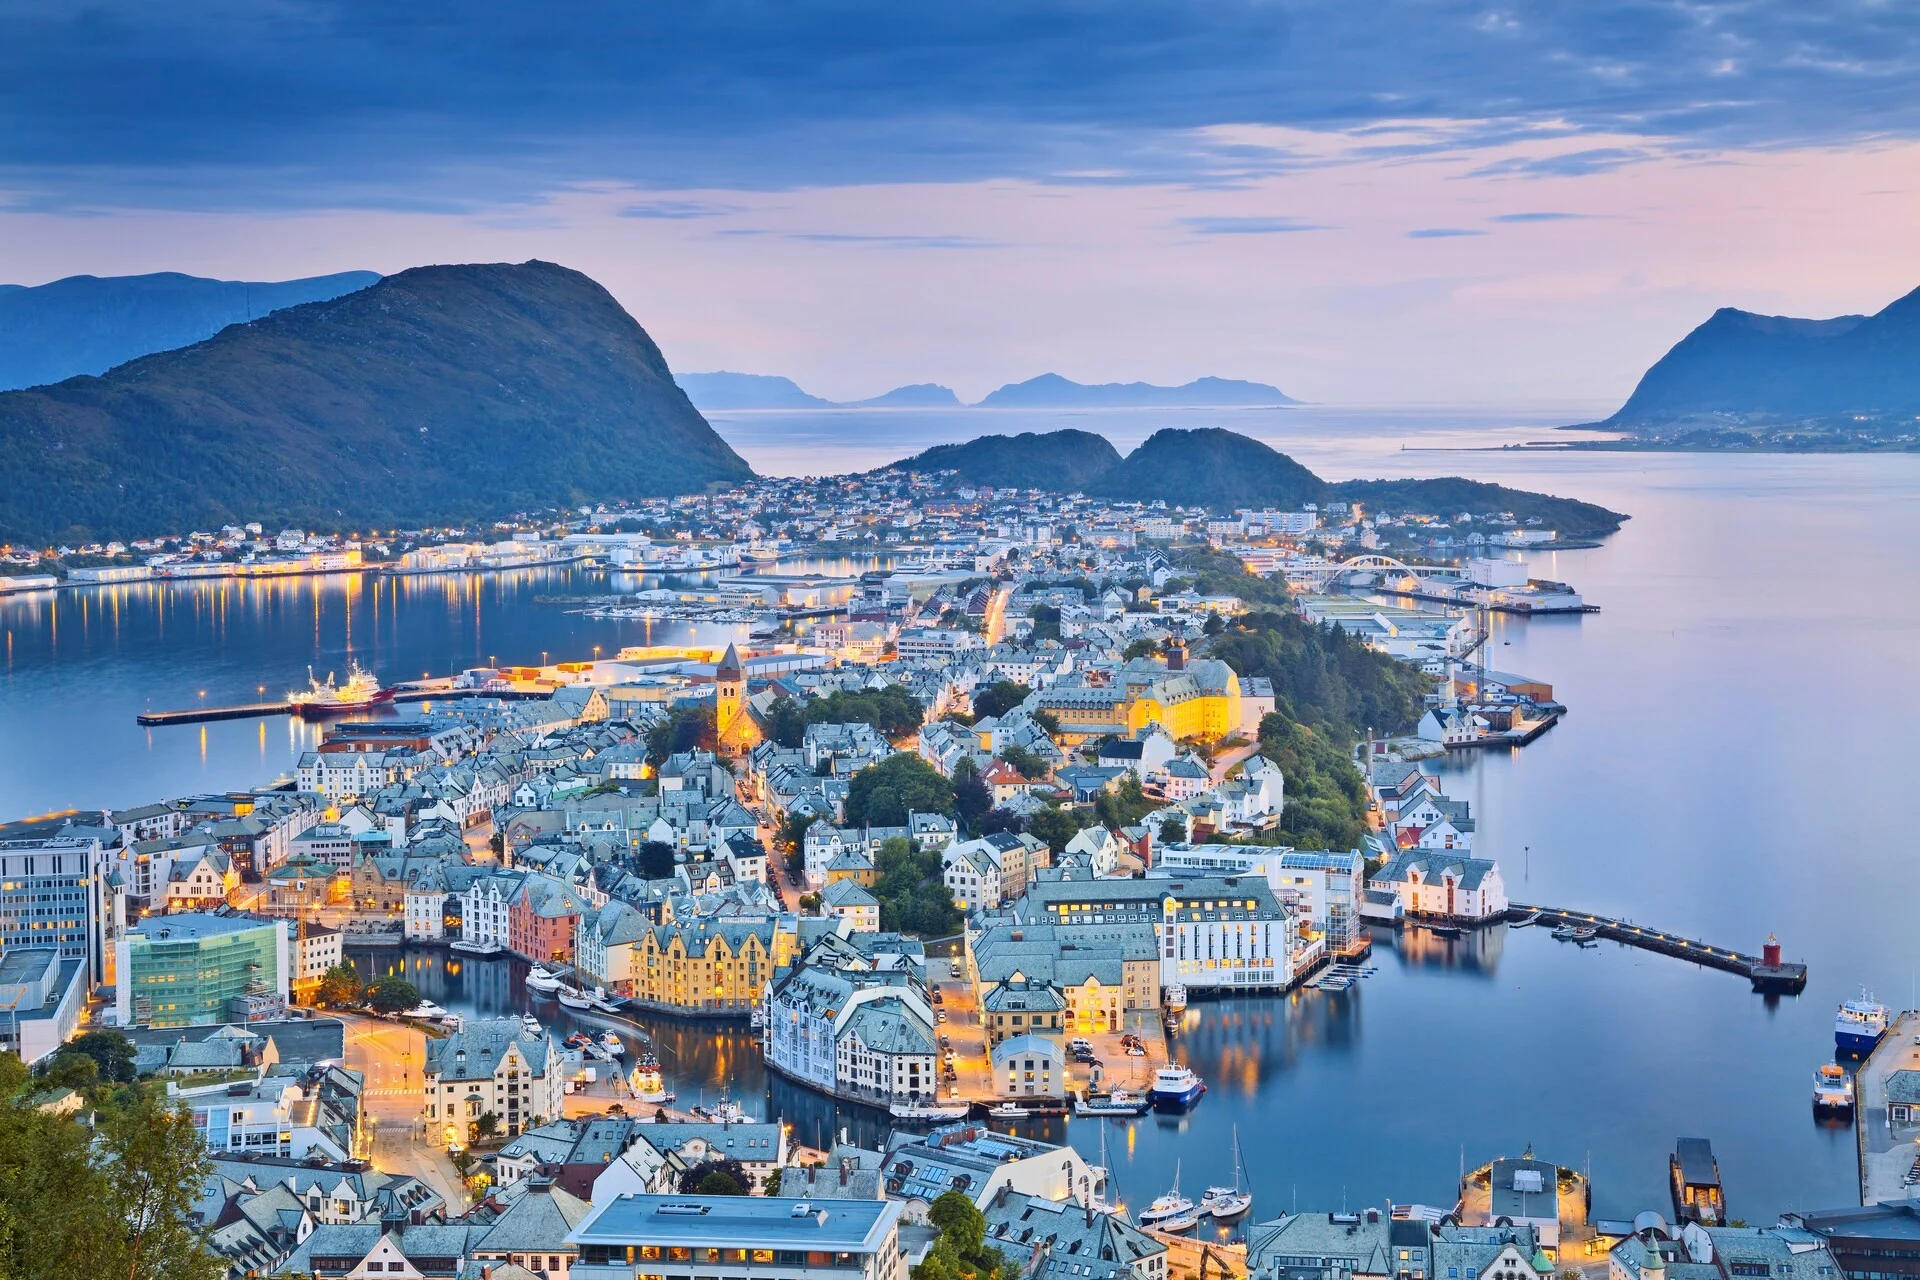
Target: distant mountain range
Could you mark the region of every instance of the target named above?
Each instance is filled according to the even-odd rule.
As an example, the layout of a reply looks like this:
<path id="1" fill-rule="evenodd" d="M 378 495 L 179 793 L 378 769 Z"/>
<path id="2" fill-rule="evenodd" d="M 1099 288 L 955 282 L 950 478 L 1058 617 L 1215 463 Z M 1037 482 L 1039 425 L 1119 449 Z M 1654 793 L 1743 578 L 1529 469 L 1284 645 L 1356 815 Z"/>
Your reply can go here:
<path id="1" fill-rule="evenodd" d="M 34 481 L 0 485 L 0 541 L 42 546 L 52 541 L 176 532 L 247 520 L 330 529 L 422 527 L 496 517 L 507 511 L 637 496 L 681 494 L 748 480 L 754 473 L 693 409 L 652 340 L 602 287 L 580 273 L 545 262 L 415 268 L 343 297 L 283 309 L 183 349 L 143 357 L 103 375 L 0 394 L 0 474 Z"/>
<path id="2" fill-rule="evenodd" d="M 76 375 L 97 374 L 141 356 L 186 346 L 210 337 L 228 325 L 250 321 L 286 307 L 330 299 L 373 285 L 381 276 L 369 271 L 355 271 L 279 282 L 227 281 L 170 273 L 117 277 L 73 276 L 38 286 L 0 285 L 0 391 L 53 383 Z"/>
<path id="3" fill-rule="evenodd" d="M 998 388 L 973 406 L 993 408 L 1098 408 L 1274 406 L 1299 403 L 1270 385 L 1207 376 L 1173 388 L 1143 383 L 1081 384 L 1051 373 Z M 677 374 L 677 381 L 702 411 L 828 408 L 967 408 L 949 388 L 936 384 L 912 384 L 863 401 L 834 402 L 809 394 L 788 377 L 722 372 Z"/>
<path id="4" fill-rule="evenodd" d="M 1116 501 L 1155 502 L 1220 511 L 1242 508 L 1296 509 L 1307 503 L 1358 501 L 1373 509 L 1448 517 L 1460 513 L 1510 512 L 1522 520 L 1535 516 L 1570 540 L 1613 534 L 1627 517 L 1594 504 L 1454 477 L 1423 480 L 1325 481 L 1288 456 L 1256 440 L 1224 429 L 1160 429 L 1123 459 L 1104 438 L 1082 431 L 980 437 L 964 443 L 938 446 L 892 465 L 922 473 L 953 469 L 965 482 L 988 486 L 1078 491 Z"/>
<path id="5" fill-rule="evenodd" d="M 1912 435 L 1914 417 L 1920 414 L 1920 290 L 1913 291 L 1872 316 L 1848 315 L 1824 320 L 1762 315 L 1723 307 L 1680 341 L 1646 372 L 1625 404 L 1601 425 L 1642 434 L 1678 435 L 1692 428 L 1709 432 L 1805 423 L 1852 434 L 1879 429 Z"/>

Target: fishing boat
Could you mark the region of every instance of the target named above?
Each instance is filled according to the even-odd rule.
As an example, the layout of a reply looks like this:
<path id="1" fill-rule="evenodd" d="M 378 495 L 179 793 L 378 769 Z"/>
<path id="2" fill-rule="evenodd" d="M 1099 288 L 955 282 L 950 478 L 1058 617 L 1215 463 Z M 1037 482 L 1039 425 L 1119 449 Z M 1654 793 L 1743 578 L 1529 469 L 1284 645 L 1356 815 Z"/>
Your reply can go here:
<path id="1" fill-rule="evenodd" d="M 1815 1115 L 1851 1115 L 1855 1104 L 1854 1081 L 1840 1065 L 1827 1063 L 1818 1068 L 1814 1077 L 1812 1103 Z"/>
<path id="2" fill-rule="evenodd" d="M 1090 1116 L 1137 1116 L 1145 1113 L 1152 1105 L 1145 1095 L 1117 1088 L 1104 1095 L 1084 1092 L 1075 1098 L 1074 1111 L 1075 1115 Z"/>
<path id="3" fill-rule="evenodd" d="M 451 943 L 451 950 L 457 953 L 484 958 L 498 956 L 504 953 L 505 949 L 498 941 L 481 942 L 462 938 Z"/>
<path id="4" fill-rule="evenodd" d="M 897 1102 L 890 1105 L 889 1112 L 895 1119 L 907 1122 L 932 1123 L 947 1123 L 966 1119 L 970 1109 L 968 1105 L 942 1106 L 924 1103 Z"/>
<path id="5" fill-rule="evenodd" d="M 1148 1094 L 1149 1101 L 1156 1107 L 1179 1109 L 1189 1106 L 1205 1091 L 1206 1086 L 1199 1076 L 1186 1066 L 1171 1065 L 1157 1070 Z"/>
<path id="6" fill-rule="evenodd" d="M 1180 1163 L 1177 1159 L 1174 1183 L 1169 1192 L 1158 1197 L 1140 1214 L 1138 1225 L 1142 1228 L 1171 1233 L 1182 1233 L 1193 1230 L 1198 1225 L 1199 1213 L 1193 1202 L 1180 1195 L 1179 1188 Z"/>
<path id="7" fill-rule="evenodd" d="M 988 1108 L 986 1113 L 989 1117 L 1005 1119 L 1018 1119 L 1027 1117 L 1031 1114 L 1028 1109 L 1016 1102 L 1009 1101 L 1000 1103 Z"/>
<path id="8" fill-rule="evenodd" d="M 1209 1186 L 1204 1192 L 1199 1207 L 1200 1212 L 1220 1222 L 1233 1222 L 1246 1215 L 1251 1208 L 1252 1196 L 1241 1189 L 1241 1159 L 1238 1145 L 1236 1124 L 1233 1130 L 1233 1152 L 1234 1182 L 1232 1186 Z"/>
<path id="9" fill-rule="evenodd" d="M 555 991 L 556 998 L 563 1007 L 576 1010 L 586 1010 L 592 1008 L 591 998 L 574 987 L 563 983 Z"/>
<path id="10" fill-rule="evenodd" d="M 625 1052 L 624 1044 L 616 1033 L 610 1030 L 605 1032 L 600 1036 L 599 1043 L 608 1054 L 614 1057 L 624 1056 Z"/>
<path id="11" fill-rule="evenodd" d="M 580 1032 L 573 1032 L 566 1037 L 564 1043 L 566 1047 L 577 1050 L 581 1050 L 592 1041 L 590 1036 Z"/>
<path id="12" fill-rule="evenodd" d="M 1163 1004 L 1166 1011 L 1174 1014 L 1183 1013 L 1187 1005 L 1187 992 L 1183 985 L 1175 983 L 1165 986 L 1163 993 Z"/>
<path id="13" fill-rule="evenodd" d="M 1875 1048 L 1889 1027 L 1890 1013 L 1886 1006 L 1879 1003 L 1863 988 L 1860 998 L 1847 1001 L 1839 1007 L 1835 1023 L 1835 1044 L 1841 1053 L 1864 1057 Z"/>
<path id="14" fill-rule="evenodd" d="M 544 994 L 551 994 L 558 990 L 562 984 L 561 978 L 547 970 L 543 966 L 535 964 L 525 978 L 525 986 L 532 990 Z"/>
<path id="15" fill-rule="evenodd" d="M 318 680 L 309 666 L 309 687 L 305 690 L 288 691 L 286 700 L 293 714 L 304 719 L 314 719 L 345 714 L 392 702 L 396 695 L 396 689 L 382 687 L 377 678 L 360 667 L 357 661 L 350 661 L 348 679 L 344 685 L 337 684 L 331 672 L 324 683 Z"/>
<path id="16" fill-rule="evenodd" d="M 643 1053 L 639 1057 L 629 1081 L 635 1093 L 642 1102 L 658 1104 L 670 1100 L 672 1096 L 665 1088 L 658 1059 L 650 1053 Z"/>

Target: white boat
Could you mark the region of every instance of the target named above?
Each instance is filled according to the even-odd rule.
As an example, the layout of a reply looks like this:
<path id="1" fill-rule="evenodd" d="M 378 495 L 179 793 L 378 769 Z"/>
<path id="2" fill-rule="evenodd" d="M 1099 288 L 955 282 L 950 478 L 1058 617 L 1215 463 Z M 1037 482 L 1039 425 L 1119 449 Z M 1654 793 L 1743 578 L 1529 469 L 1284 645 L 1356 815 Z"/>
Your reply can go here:
<path id="1" fill-rule="evenodd" d="M 457 953 L 481 957 L 491 957 L 503 954 L 505 949 L 499 942 L 479 942 L 462 938 L 453 942 L 450 948 Z"/>
<path id="2" fill-rule="evenodd" d="M 406 1012 L 405 1017 L 429 1021 L 441 1021 L 449 1016 L 447 1011 L 431 1001 L 422 1000 L 419 1004 Z"/>
<path id="3" fill-rule="evenodd" d="M 1193 1229 L 1198 1225 L 1199 1211 L 1193 1202 L 1180 1195 L 1179 1184 L 1180 1164 L 1177 1160 L 1174 1184 L 1169 1192 L 1156 1198 L 1148 1208 L 1140 1214 L 1138 1225 L 1142 1228 L 1171 1233 L 1182 1233 Z"/>
<path id="4" fill-rule="evenodd" d="M 599 1042 L 603 1049 L 614 1058 L 624 1056 L 625 1046 L 617 1034 L 610 1030 L 601 1035 Z"/>
<path id="5" fill-rule="evenodd" d="M 890 1105 L 889 1112 L 895 1119 L 911 1122 L 943 1123 L 964 1120 L 968 1115 L 970 1107 L 966 1105 L 942 1106 L 921 1103 L 897 1102 Z"/>
<path id="6" fill-rule="evenodd" d="M 1117 1088 L 1104 1095 L 1084 1092 L 1076 1098 L 1074 1109 L 1075 1115 L 1090 1116 L 1114 1115 L 1121 1116 L 1138 1116 L 1150 1109 L 1151 1103 L 1145 1095 Z"/>
<path id="7" fill-rule="evenodd" d="M 1171 1013 L 1179 1013 L 1185 1010 L 1187 1003 L 1187 994 L 1186 989 L 1183 985 L 1176 983 L 1167 985 L 1163 992 L 1163 1001 L 1165 1009 Z"/>
<path id="8" fill-rule="evenodd" d="M 536 1017 L 530 1012 L 522 1015 L 521 1021 L 523 1030 L 526 1034 L 537 1037 L 544 1033 L 544 1029 Z"/>
<path id="9" fill-rule="evenodd" d="M 1230 1186 L 1210 1186 L 1204 1191 L 1199 1210 L 1221 1222 L 1231 1222 L 1245 1216 L 1251 1208 L 1252 1196 L 1241 1189 L 1240 1155 L 1238 1146 L 1236 1125 L 1233 1130 L 1234 1185 Z"/>
<path id="10" fill-rule="evenodd" d="M 766 1021 L 766 1015 L 762 1008 L 757 1007 L 752 1010 L 750 1017 L 750 1025 L 752 1029 L 759 1030 L 764 1028 Z"/>
<path id="11" fill-rule="evenodd" d="M 1835 1041 L 1837 1050 L 1851 1055 L 1864 1056 L 1874 1049 L 1887 1030 L 1890 1019 L 1890 1010 L 1875 1000 L 1864 988 L 1859 999 L 1847 1001 L 1839 1007 L 1835 1024 Z"/>
<path id="12" fill-rule="evenodd" d="M 574 987 L 563 983 L 555 991 L 556 998 L 563 1007 L 576 1010 L 586 1010 L 592 1008 L 591 998 Z"/>
<path id="13" fill-rule="evenodd" d="M 1829 1063 L 1821 1066 L 1815 1073 L 1812 1101 L 1816 1114 L 1833 1113 L 1851 1113 L 1855 1104 L 1855 1090 L 1853 1080 L 1843 1068 L 1836 1064 Z"/>
<path id="14" fill-rule="evenodd" d="M 653 1054 L 642 1052 L 628 1081 L 641 1102 L 658 1104 L 670 1100 L 671 1096 L 665 1087 L 659 1061 Z"/>
<path id="15" fill-rule="evenodd" d="M 1183 1108 L 1192 1104 L 1205 1091 L 1206 1085 L 1189 1067 L 1178 1065 L 1171 1065 L 1157 1070 L 1147 1096 L 1155 1107 Z"/>
<path id="16" fill-rule="evenodd" d="M 1015 1102 L 1002 1102 L 987 1109 L 986 1115 L 994 1118 L 1013 1119 L 1024 1118 L 1032 1114 L 1028 1109 Z"/>
<path id="17" fill-rule="evenodd" d="M 545 994 L 550 994 L 558 990 L 562 984 L 562 979 L 536 963 L 525 977 L 525 985 L 531 990 Z"/>

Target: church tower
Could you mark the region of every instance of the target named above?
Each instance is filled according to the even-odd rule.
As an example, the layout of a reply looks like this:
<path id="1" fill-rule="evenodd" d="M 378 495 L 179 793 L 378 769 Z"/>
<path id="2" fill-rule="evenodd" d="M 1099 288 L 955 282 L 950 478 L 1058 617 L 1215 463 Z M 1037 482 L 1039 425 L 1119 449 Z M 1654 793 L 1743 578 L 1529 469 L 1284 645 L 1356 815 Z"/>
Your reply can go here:
<path id="1" fill-rule="evenodd" d="M 730 643 L 716 669 L 715 731 L 720 742 L 726 746 L 752 745 L 758 738 L 757 726 L 746 712 L 744 667 L 734 644 Z"/>

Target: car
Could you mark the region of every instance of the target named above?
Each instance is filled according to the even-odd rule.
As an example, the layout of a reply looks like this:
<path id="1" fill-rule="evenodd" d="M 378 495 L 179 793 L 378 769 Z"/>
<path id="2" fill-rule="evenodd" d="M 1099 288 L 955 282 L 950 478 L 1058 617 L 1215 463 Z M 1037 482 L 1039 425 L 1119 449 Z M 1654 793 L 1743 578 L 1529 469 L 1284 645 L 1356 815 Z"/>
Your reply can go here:
<path id="1" fill-rule="evenodd" d="M 1147 1056 L 1147 1050 L 1141 1045 L 1136 1044 L 1126 1048 L 1127 1056 L 1138 1057 L 1143 1057 Z"/>
<path id="2" fill-rule="evenodd" d="M 936 1022 L 943 1024 L 947 1022 L 947 1015 L 943 1008 L 935 1011 Z"/>

